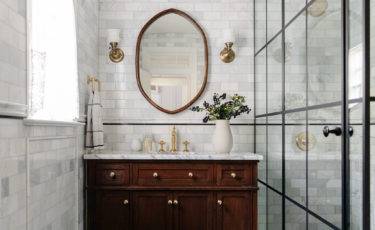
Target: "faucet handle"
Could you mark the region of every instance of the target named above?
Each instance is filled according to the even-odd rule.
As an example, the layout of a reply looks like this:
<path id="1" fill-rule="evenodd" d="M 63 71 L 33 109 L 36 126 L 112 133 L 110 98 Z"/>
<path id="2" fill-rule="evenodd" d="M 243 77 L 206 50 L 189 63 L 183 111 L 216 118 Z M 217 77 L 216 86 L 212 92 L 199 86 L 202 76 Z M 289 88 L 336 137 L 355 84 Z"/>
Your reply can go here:
<path id="1" fill-rule="evenodd" d="M 184 146 L 184 150 L 182 151 L 186 152 L 189 152 L 188 146 L 190 143 L 190 142 L 186 140 L 183 142 Z"/>
<path id="2" fill-rule="evenodd" d="M 159 145 L 160 143 L 160 147 L 159 152 L 165 152 L 164 145 L 167 143 L 165 141 L 161 140 L 160 139 Z"/>

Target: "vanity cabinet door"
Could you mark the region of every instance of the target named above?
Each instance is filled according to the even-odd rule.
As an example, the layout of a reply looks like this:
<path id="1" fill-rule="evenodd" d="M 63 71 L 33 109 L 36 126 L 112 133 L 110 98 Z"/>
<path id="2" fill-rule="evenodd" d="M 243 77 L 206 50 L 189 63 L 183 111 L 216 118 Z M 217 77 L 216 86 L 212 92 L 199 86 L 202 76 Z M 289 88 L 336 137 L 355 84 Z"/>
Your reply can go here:
<path id="1" fill-rule="evenodd" d="M 174 230 L 212 230 L 213 218 L 213 209 L 214 211 L 213 202 L 213 196 L 211 192 L 176 192 L 174 196 L 174 201 L 177 201 L 179 203 L 174 203 Z"/>
<path id="2" fill-rule="evenodd" d="M 136 191 L 132 193 L 134 202 L 133 207 L 133 220 L 134 230 L 171 230 L 173 222 L 173 201 L 171 192 L 157 191 Z"/>
<path id="3" fill-rule="evenodd" d="M 217 198 L 216 203 L 217 208 L 216 217 L 216 230 L 256 230 L 256 225 L 251 223 L 256 221 L 251 209 L 252 206 L 251 193 L 247 192 L 218 192 L 216 198 Z"/>
<path id="4" fill-rule="evenodd" d="M 96 198 L 96 202 L 94 223 L 95 223 L 92 229 L 99 230 L 130 230 L 130 207 L 129 193 L 120 191 L 101 191 L 97 193 Z"/>

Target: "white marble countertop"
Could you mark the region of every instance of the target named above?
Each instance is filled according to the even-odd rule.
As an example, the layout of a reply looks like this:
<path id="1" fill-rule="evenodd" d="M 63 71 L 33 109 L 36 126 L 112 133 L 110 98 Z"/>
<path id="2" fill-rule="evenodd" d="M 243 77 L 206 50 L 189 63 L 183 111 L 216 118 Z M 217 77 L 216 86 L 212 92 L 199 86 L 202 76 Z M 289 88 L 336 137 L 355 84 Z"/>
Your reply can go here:
<path id="1" fill-rule="evenodd" d="M 131 152 L 127 153 L 119 152 L 107 152 L 109 153 L 103 152 L 105 153 L 94 153 L 84 154 L 83 158 L 86 160 L 228 160 L 232 160 L 236 161 L 241 160 L 263 160 L 263 156 L 253 153 L 233 153 L 227 154 L 205 153 L 186 153 L 182 152 L 174 153 L 149 153 Z"/>

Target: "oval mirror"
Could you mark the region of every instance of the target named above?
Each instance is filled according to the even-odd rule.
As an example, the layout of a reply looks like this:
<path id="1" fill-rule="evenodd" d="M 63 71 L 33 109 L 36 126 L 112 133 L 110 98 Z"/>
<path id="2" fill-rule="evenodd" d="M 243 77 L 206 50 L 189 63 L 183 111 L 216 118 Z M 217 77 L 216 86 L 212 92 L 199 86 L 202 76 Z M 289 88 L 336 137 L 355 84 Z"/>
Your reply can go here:
<path id="1" fill-rule="evenodd" d="M 136 51 L 136 73 L 138 86 L 141 92 L 148 102 L 161 111 L 166 113 L 173 114 L 183 111 L 190 106 L 197 100 L 204 90 L 207 81 L 208 63 L 208 49 L 206 37 L 202 29 L 190 16 L 183 12 L 175 9 L 169 9 L 159 13 L 149 20 L 142 29 L 138 37 Z"/>

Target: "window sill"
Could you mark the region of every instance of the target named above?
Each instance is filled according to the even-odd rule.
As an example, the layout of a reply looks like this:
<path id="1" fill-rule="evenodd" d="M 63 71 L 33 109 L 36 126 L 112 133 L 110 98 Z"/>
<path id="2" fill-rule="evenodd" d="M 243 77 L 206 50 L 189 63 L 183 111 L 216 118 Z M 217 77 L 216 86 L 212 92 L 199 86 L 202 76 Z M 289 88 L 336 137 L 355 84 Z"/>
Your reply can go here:
<path id="1" fill-rule="evenodd" d="M 82 122 L 78 122 L 72 121 L 73 122 L 65 121 L 60 121 L 44 120 L 28 119 L 24 119 L 24 125 L 27 126 L 47 126 L 68 127 L 79 126 L 83 126 L 86 124 Z"/>

